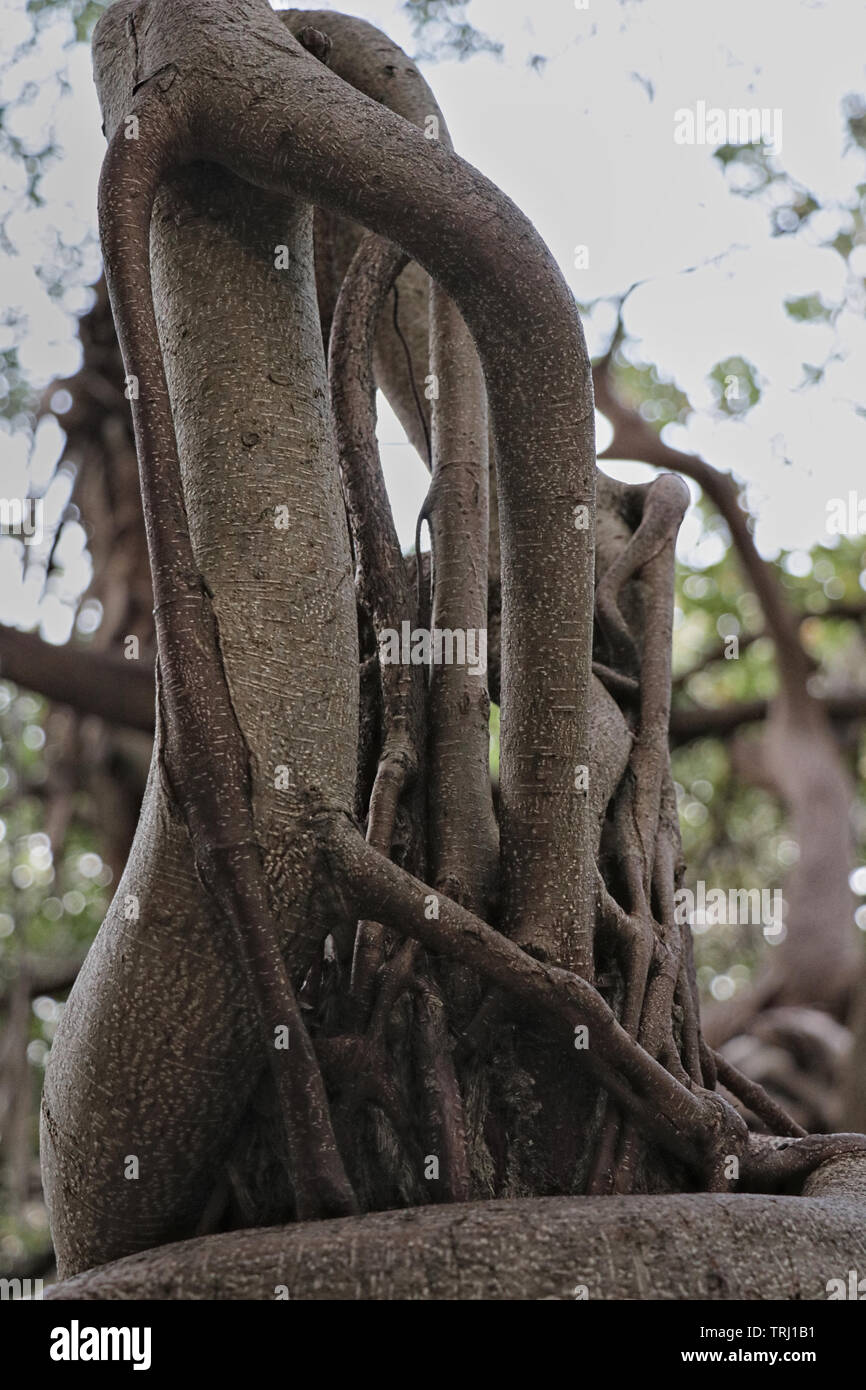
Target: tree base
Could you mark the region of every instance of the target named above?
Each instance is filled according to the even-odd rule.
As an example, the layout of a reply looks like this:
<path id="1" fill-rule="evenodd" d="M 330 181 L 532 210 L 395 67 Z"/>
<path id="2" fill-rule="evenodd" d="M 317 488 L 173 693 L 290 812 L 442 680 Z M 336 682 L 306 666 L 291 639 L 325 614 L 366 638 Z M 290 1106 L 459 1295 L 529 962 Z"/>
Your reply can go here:
<path id="1" fill-rule="evenodd" d="M 715 1194 L 596 1198 L 561 1197 L 434 1206 L 276 1228 L 246 1230 L 195 1239 L 139 1253 L 69 1279 L 45 1292 L 50 1299 L 290 1300 L 522 1300 L 587 1298 L 606 1300 L 824 1300 L 833 1279 L 847 1283 L 850 1269 L 866 1272 L 866 1229 L 862 1162 L 841 1159 L 825 1164 L 809 1181 L 806 1196 Z"/>

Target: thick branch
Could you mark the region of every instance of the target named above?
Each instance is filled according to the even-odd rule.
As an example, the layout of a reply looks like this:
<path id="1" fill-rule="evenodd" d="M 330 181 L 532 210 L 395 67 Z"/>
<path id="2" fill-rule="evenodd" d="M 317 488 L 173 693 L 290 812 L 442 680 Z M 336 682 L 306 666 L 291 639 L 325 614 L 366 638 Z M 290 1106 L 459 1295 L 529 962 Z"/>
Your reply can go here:
<path id="1" fill-rule="evenodd" d="M 164 729 L 160 752 L 164 776 L 188 826 L 198 872 L 235 936 L 253 986 L 265 1052 L 281 1099 L 299 1215 L 345 1214 L 357 1209 L 333 1136 L 322 1078 L 281 953 L 269 903 L 252 814 L 249 753 L 230 695 L 212 598 L 197 567 L 189 533 L 176 437 L 154 308 L 149 253 L 151 215 L 159 183 L 178 151 L 154 88 L 140 99 L 141 138 L 133 143 L 120 129 L 110 141 L 100 179 L 99 212 L 106 276 L 125 365 L 145 386 L 132 404 L 154 593 L 159 659 L 159 710 Z M 292 1050 L 278 1050 L 276 1038 L 287 1027 Z M 213 777 L 214 748 L 219 749 L 220 777 Z"/>
<path id="2" fill-rule="evenodd" d="M 671 712 L 670 727 L 672 742 L 679 745 L 704 736 L 723 737 L 742 725 L 759 722 L 768 717 L 771 702 L 764 700 L 752 700 L 716 707 L 703 705 L 675 707 Z M 840 723 L 866 718 L 866 693 L 853 692 L 849 694 L 830 695 L 816 700 L 817 705 L 823 710 L 830 721 Z"/>
<path id="3" fill-rule="evenodd" d="M 594 1198 L 553 1197 L 526 1201 L 492 1201 L 371 1214 L 342 1222 L 233 1232 L 180 1243 L 122 1260 L 46 1289 L 46 1299 L 275 1299 L 275 1285 L 286 1285 L 291 1300 L 574 1300 L 576 1283 L 584 1285 L 591 1300 L 826 1300 L 828 1277 L 846 1279 L 849 1267 L 866 1267 L 866 1223 L 863 1218 L 863 1161 L 849 1157 L 824 1164 L 812 1180 L 815 1197 L 693 1194 Z M 848 1167 L 852 1171 L 848 1185 L 829 1176 Z"/>
<path id="4" fill-rule="evenodd" d="M 367 225 L 413 255 L 453 297 L 478 345 L 486 376 L 497 454 L 503 551 L 503 645 L 507 669 L 502 691 L 502 861 L 508 928 L 563 963 L 574 959 L 592 912 L 592 881 L 586 851 L 586 824 L 574 783 L 576 767 L 587 765 L 595 467 L 591 381 L 586 349 L 573 297 L 531 224 L 480 174 L 409 124 L 358 94 L 302 52 L 262 0 L 246 0 L 240 5 L 192 3 L 185 10 L 183 61 L 178 66 L 177 30 L 164 0 L 149 7 L 141 62 L 154 74 L 172 68 L 181 74 L 158 97 L 192 135 L 193 153 L 228 167 L 265 190 L 290 187 Z M 244 51 L 219 64 L 219 80 L 205 82 L 226 35 L 241 23 L 245 32 Z M 112 130 L 141 96 L 119 91 L 107 122 Z M 101 20 L 103 37 L 135 7 L 121 0 Z M 377 179 L 367 177 L 369 150 L 377 150 Z"/>
<path id="5" fill-rule="evenodd" d="M 487 690 L 488 450 L 487 411 L 483 379 L 474 345 L 452 300 L 436 285 L 431 290 L 431 369 L 436 387 L 432 408 L 432 480 L 425 506 L 432 536 L 433 630 L 457 636 L 457 659 L 443 651 L 444 661 L 433 661 L 430 673 L 430 718 L 431 724 L 429 814 L 434 883 L 475 911 L 485 912 L 493 894 L 498 864 L 498 849 L 489 775 L 489 699 Z M 463 661 L 459 660 L 459 637 L 465 642 Z"/>
<path id="6" fill-rule="evenodd" d="M 77 713 L 98 716 L 112 723 L 153 733 L 155 698 L 153 664 L 147 659 L 132 661 L 69 644 L 58 646 L 47 643 L 36 635 L 0 626 L 0 679 L 10 680 L 51 700 L 71 706 Z"/>

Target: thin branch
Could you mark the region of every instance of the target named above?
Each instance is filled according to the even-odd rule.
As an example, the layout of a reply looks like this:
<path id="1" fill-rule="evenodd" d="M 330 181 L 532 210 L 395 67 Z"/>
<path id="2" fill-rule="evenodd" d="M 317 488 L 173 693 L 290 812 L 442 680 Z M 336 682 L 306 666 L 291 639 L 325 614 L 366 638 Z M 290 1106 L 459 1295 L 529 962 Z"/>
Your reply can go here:
<path id="1" fill-rule="evenodd" d="M 718 1082 L 776 1134 L 804 1137 L 808 1132 L 789 1116 L 782 1107 L 772 1100 L 762 1087 L 743 1074 L 720 1053 L 713 1052 Z"/>
<path id="2" fill-rule="evenodd" d="M 371 618 L 379 644 L 385 735 L 370 801 L 367 835 L 371 845 L 389 855 L 398 805 L 405 790 L 417 779 L 423 755 L 423 705 L 422 672 L 420 666 L 389 661 L 381 645 L 386 632 L 401 633 L 403 622 L 411 623 L 414 607 L 382 471 L 376 435 L 375 386 L 372 357 L 377 320 L 393 284 L 407 261 L 404 253 L 373 235 L 363 238 L 342 284 L 331 328 L 329 356 L 329 379 L 344 491 L 357 561 L 356 580 L 359 598 Z M 352 975 L 353 1004 L 360 1023 L 366 1020 L 375 978 L 384 958 L 385 946 L 381 925 L 362 921 L 357 930 Z"/>
<path id="3" fill-rule="evenodd" d="M 548 1019 L 554 1018 L 573 1035 L 580 1025 L 589 1029 L 589 1046 L 574 1053 L 576 1060 L 582 1060 L 662 1144 L 697 1165 L 708 1147 L 712 1148 L 721 1127 L 729 1146 L 745 1134 L 745 1126 L 719 1098 L 687 1090 L 628 1035 L 597 991 L 579 976 L 539 961 L 465 909 L 425 885 L 382 856 L 364 841 L 347 819 L 330 815 L 321 819 L 327 853 L 335 875 L 372 916 L 429 948 L 479 970 L 487 979 Z"/>
<path id="4" fill-rule="evenodd" d="M 773 569 L 760 555 L 749 527 L 747 515 L 740 504 L 739 491 L 732 477 L 714 468 L 703 459 L 668 446 L 637 411 L 627 406 L 615 395 L 610 379 L 610 354 L 594 368 L 593 377 L 597 408 L 607 417 L 613 428 L 613 438 L 601 457 L 634 460 L 683 474 L 698 483 L 725 519 L 735 546 L 761 605 L 768 633 L 774 641 L 782 680 L 792 695 L 796 692 L 804 694 L 810 668 L 799 638 L 798 622 L 787 601 Z"/>

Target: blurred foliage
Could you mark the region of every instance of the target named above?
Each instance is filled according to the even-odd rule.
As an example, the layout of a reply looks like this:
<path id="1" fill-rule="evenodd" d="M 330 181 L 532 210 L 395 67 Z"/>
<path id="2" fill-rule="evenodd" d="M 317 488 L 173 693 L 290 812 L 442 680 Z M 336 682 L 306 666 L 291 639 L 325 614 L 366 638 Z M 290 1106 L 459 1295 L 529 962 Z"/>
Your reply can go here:
<path id="1" fill-rule="evenodd" d="M 22 163 L 27 175 L 26 194 L 32 202 L 41 203 L 39 184 L 50 161 L 59 158 L 62 152 L 54 125 L 34 140 L 15 134 L 13 117 L 20 108 L 33 104 L 40 94 L 40 86 L 30 74 L 28 59 L 36 53 L 49 25 L 62 25 L 66 32 L 65 48 L 89 40 L 96 22 L 111 0 L 27 0 L 26 12 L 31 21 L 31 30 L 28 36 L 17 44 L 0 67 L 0 153 Z M 60 95 L 69 93 L 68 76 L 64 68 L 48 76 L 49 83 L 56 86 Z"/>
<path id="2" fill-rule="evenodd" d="M 48 703 L 5 682 L 0 682 L 0 997 L 9 991 L 23 966 L 37 960 L 41 968 L 55 962 L 60 966 L 81 956 L 91 942 L 104 915 L 111 891 L 111 871 L 101 857 L 86 805 L 73 804 L 60 853 L 55 857 L 46 829 L 45 800 L 51 774 L 46 731 L 52 714 Z M 32 1087 L 32 1136 L 34 1159 L 38 1149 L 38 1118 L 43 1069 L 64 1004 L 65 992 L 36 994 L 31 1002 L 27 1057 Z M 4 1189 L 0 1186 L 0 1266 L 6 1267 L 45 1247 L 47 1238 L 46 1216 L 40 1201 L 27 1201 L 20 1208 L 10 1209 Z"/>
<path id="3" fill-rule="evenodd" d="M 848 273 L 839 303 L 826 303 L 817 292 L 784 300 L 784 307 L 791 319 L 800 324 L 826 323 L 834 327 L 841 314 L 849 312 L 862 319 L 866 301 L 866 277 L 862 273 L 862 260 L 852 261 L 854 251 L 866 244 L 866 182 L 856 182 L 848 198 L 822 202 L 780 164 L 764 144 L 724 145 L 713 152 L 723 170 L 733 195 L 760 200 L 767 208 L 772 236 L 802 236 L 813 246 L 834 250 L 845 262 Z M 851 92 L 842 99 L 840 108 L 843 148 L 866 152 L 866 95 Z M 829 362 L 843 360 L 834 346 L 824 363 L 803 363 L 802 389 L 822 382 Z"/>
<path id="4" fill-rule="evenodd" d="M 638 411 L 643 418 L 658 430 L 671 423 L 684 424 L 693 410 L 686 395 L 674 383 L 663 378 L 654 364 L 634 360 L 621 345 L 614 352 L 614 367 L 617 396 L 624 404 Z"/>
<path id="5" fill-rule="evenodd" d="M 456 58 L 463 61 L 480 53 L 501 54 L 503 45 L 484 34 L 473 26 L 466 16 L 468 0 L 405 0 L 402 8 L 411 21 L 413 39 L 420 45 L 413 57 L 420 61 Z M 545 60 L 542 55 L 533 55 L 535 68 L 543 67 Z"/>
<path id="6" fill-rule="evenodd" d="M 740 356 L 733 356 L 717 363 L 710 372 L 710 381 L 716 396 L 716 408 L 724 414 L 732 416 L 744 416 L 760 399 L 761 393 L 757 369 L 750 363 Z"/>
<path id="7" fill-rule="evenodd" d="M 831 321 L 833 314 L 833 308 L 825 304 L 819 295 L 814 293 L 806 296 L 785 299 L 785 309 L 789 316 L 796 321 L 802 322 Z"/>
<path id="8" fill-rule="evenodd" d="M 784 812 L 776 797 L 761 788 L 745 784 L 732 768 L 732 739 L 703 737 L 673 751 L 673 758 L 688 888 L 701 880 L 710 887 L 781 890 L 799 850 L 786 831 Z M 773 698 L 778 686 L 772 642 L 762 635 L 760 610 L 755 595 L 746 587 L 737 557 L 727 548 L 721 560 L 704 568 L 677 564 L 674 652 L 675 704 L 715 708 Z M 866 547 L 861 537 L 837 537 L 808 551 L 782 552 L 773 565 L 796 613 L 802 614 L 801 638 L 816 668 L 809 685 L 816 696 L 866 689 Z M 715 924 L 707 930 L 698 923 L 694 932 L 699 983 L 711 995 L 722 1000 L 748 984 L 766 951 L 774 949 L 784 936 L 765 939 L 759 926 Z M 866 863 L 866 741 L 860 724 L 842 732 L 844 756 L 856 786 L 854 826 L 858 864 Z M 733 736 L 746 751 L 761 726 L 745 725 Z M 710 526 L 715 520 L 702 501 L 699 510 Z M 856 915 L 866 926 L 866 909 Z"/>
<path id="9" fill-rule="evenodd" d="M 108 6 L 111 0 L 28 0 L 27 11 L 34 19 L 34 31 L 37 35 L 40 25 L 49 14 L 59 12 L 67 13 L 73 27 L 75 42 L 88 42 L 94 26 L 101 14 Z"/>
<path id="10" fill-rule="evenodd" d="M 25 253 L 25 278 L 33 263 L 48 297 L 71 316 L 89 307 L 86 286 L 95 279 L 99 269 L 95 229 L 75 226 L 75 218 L 63 218 L 63 227 L 57 226 L 58 213 L 42 189 L 47 176 L 63 158 L 63 102 L 72 95 L 65 57 L 76 45 L 89 39 L 94 24 L 110 0 L 29 0 L 24 10 L 30 28 L 25 37 L 4 47 L 0 72 L 0 251 L 10 257 Z M 38 394 L 19 365 L 19 350 L 32 334 L 28 315 L 13 306 L 0 310 L 0 415 L 14 430 L 33 431 Z M 46 72 L 42 46 L 50 39 L 57 62 Z"/>
<path id="11" fill-rule="evenodd" d="M 14 346 L 0 350 L 0 415 L 7 419 L 13 427 L 20 426 L 30 427 L 36 406 L 36 394 L 20 365 L 18 348 Z"/>
<path id="12" fill-rule="evenodd" d="M 0 682 L 0 913 L 0 982 L 6 980 L 24 954 L 69 956 L 91 940 L 108 904 L 105 891 L 112 873 L 96 852 L 87 807 L 76 803 L 64 835 L 62 854 L 55 860 L 44 826 L 44 796 L 50 773 L 45 753 L 48 702 L 5 682 Z"/>

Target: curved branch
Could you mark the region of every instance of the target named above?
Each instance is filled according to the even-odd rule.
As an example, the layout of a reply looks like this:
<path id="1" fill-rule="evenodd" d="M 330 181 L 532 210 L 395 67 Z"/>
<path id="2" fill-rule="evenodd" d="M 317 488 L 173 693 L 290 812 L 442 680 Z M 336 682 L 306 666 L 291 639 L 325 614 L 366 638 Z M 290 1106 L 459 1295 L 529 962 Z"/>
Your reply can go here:
<path id="1" fill-rule="evenodd" d="M 600 457 L 639 461 L 693 478 L 713 502 L 728 525 L 733 543 L 760 602 L 768 632 L 775 644 L 783 683 L 792 689 L 804 689 L 810 667 L 799 638 L 798 622 L 785 598 L 771 566 L 761 557 L 748 524 L 748 518 L 739 501 L 739 491 L 732 477 L 714 468 L 703 459 L 667 445 L 638 412 L 618 400 L 610 381 L 610 355 L 594 366 L 593 377 L 597 408 L 613 426 L 613 439 Z"/>
<path id="2" fill-rule="evenodd" d="M 346 1214 L 358 1209 L 333 1138 L 324 1084 L 283 959 L 270 907 L 252 815 L 249 750 L 236 715 L 228 685 L 212 597 L 197 567 L 189 532 L 177 444 L 154 307 L 149 252 L 151 217 L 159 183 L 180 151 L 155 87 L 137 98 L 142 128 L 138 141 L 128 141 L 121 129 L 110 140 L 99 185 L 99 223 L 109 291 L 125 364 L 145 385 L 132 404 L 153 585 L 159 659 L 158 706 L 163 735 L 160 752 L 163 776 L 189 828 L 197 869 L 215 904 L 232 929 L 249 976 L 258 1011 L 263 1046 L 281 1100 L 298 1212 L 307 1216 Z M 279 1029 L 288 1027 L 292 1050 L 276 1047 Z M 213 748 L 220 749 L 220 778 L 213 777 Z"/>
<path id="3" fill-rule="evenodd" d="M 478 346 L 487 382 L 496 447 L 503 549 L 503 636 L 501 822 L 506 925 L 518 938 L 566 965 L 578 956 L 591 920 L 593 896 L 583 799 L 574 787 L 575 768 L 589 764 L 588 728 L 595 475 L 591 375 L 582 331 L 571 292 L 530 222 L 487 180 L 437 142 L 347 86 L 295 44 L 264 1 L 193 0 L 186 8 L 182 61 L 167 0 L 154 0 L 139 46 L 144 71 L 176 74 L 156 95 L 170 122 L 190 141 L 185 152 L 220 164 L 263 189 L 292 189 L 358 220 L 412 254 L 455 300 Z M 119 84 L 107 103 L 107 127 L 113 131 L 143 96 Z M 136 7 L 130 0 L 120 0 L 100 20 L 101 40 Z M 245 26 L 244 54 L 220 58 L 224 41 L 239 22 Z M 367 176 L 366 153 L 377 149 L 377 178 Z"/>
<path id="4" fill-rule="evenodd" d="M 327 67 L 357 90 L 423 130 L 432 123 L 438 139 L 451 149 L 450 137 L 444 115 L 422 73 L 395 42 L 366 20 L 328 10 L 290 10 L 277 15 L 295 36 L 312 26 L 330 39 Z M 375 332 L 374 358 L 376 379 L 424 465 L 430 467 L 430 408 L 422 389 L 428 369 L 428 320 L 429 276 L 413 261 L 401 272 L 391 292 L 389 311 L 381 314 Z M 356 223 L 325 209 L 316 209 L 316 258 L 317 284 L 326 348 L 333 314 L 342 280 L 365 231 Z"/>
<path id="5" fill-rule="evenodd" d="M 853 899 L 847 885 L 854 858 L 850 830 L 850 809 L 853 792 L 824 708 L 808 689 L 812 666 L 799 638 L 799 617 L 790 606 L 773 568 L 758 552 L 733 478 L 699 458 L 668 446 L 640 415 L 617 398 L 610 379 L 611 353 L 593 369 L 598 405 L 613 426 L 613 438 L 603 457 L 637 460 L 692 477 L 713 501 L 727 523 L 736 552 L 761 604 L 767 633 L 774 642 L 781 694 L 773 701 L 762 746 L 763 776 L 789 808 L 793 835 L 801 847 L 801 857 L 787 877 L 787 937 L 768 968 L 778 977 L 784 998 L 790 1002 L 815 1002 L 844 1015 L 860 960 L 852 929 Z M 757 768 L 760 759 L 750 750 L 750 767 Z"/>
<path id="6" fill-rule="evenodd" d="M 345 819 L 328 814 L 321 823 L 334 873 L 372 916 L 428 947 L 470 966 L 519 1001 L 548 1018 L 556 1018 L 572 1036 L 581 1025 L 589 1030 L 589 1047 L 576 1053 L 648 1131 L 673 1152 L 700 1167 L 707 1150 L 713 1151 L 724 1133 L 725 1152 L 738 1153 L 746 1137 L 743 1122 L 719 1097 L 688 1090 L 624 1031 L 599 993 L 581 977 L 539 961 L 459 905 L 440 895 L 374 851 Z"/>

